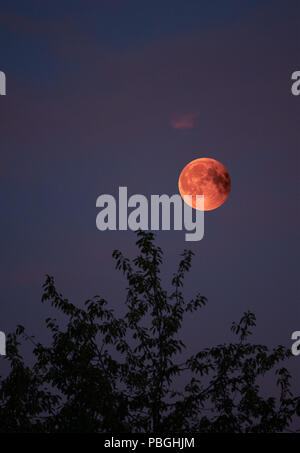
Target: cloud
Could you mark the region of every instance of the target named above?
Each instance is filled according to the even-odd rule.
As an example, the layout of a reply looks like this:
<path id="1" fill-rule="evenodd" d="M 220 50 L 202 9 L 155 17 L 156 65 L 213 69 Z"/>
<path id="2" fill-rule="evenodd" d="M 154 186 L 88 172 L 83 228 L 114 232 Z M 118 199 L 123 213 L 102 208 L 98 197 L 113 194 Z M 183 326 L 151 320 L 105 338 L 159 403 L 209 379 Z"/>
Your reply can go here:
<path id="1" fill-rule="evenodd" d="M 175 129 L 182 130 L 187 129 L 191 129 L 195 127 L 195 122 L 198 116 L 198 114 L 194 113 L 189 113 L 187 114 L 183 114 L 171 120 L 171 126 Z"/>

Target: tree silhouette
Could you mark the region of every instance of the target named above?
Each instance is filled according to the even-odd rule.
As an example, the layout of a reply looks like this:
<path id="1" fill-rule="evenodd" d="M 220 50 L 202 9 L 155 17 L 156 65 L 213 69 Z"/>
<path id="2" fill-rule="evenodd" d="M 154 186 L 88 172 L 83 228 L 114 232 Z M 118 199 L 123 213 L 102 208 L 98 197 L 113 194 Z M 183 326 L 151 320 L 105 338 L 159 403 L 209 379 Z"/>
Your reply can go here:
<path id="1" fill-rule="evenodd" d="M 118 251 L 113 252 L 117 268 L 123 272 L 127 280 L 126 301 L 127 311 L 123 319 L 118 319 L 105 300 L 97 296 L 85 302 L 85 309 L 76 307 L 57 292 L 53 277 L 47 276 L 43 289 L 42 301 L 48 303 L 66 315 L 67 323 L 63 328 L 52 318 L 46 319 L 46 324 L 51 333 L 51 344 L 45 346 L 28 336 L 21 325 L 7 338 L 7 358 L 12 366 L 8 375 L 0 380 L 0 432 L 172 432 L 193 433 L 198 432 L 269 433 L 286 431 L 300 414 L 300 398 L 292 395 L 290 382 L 291 376 L 283 364 L 291 353 L 281 346 L 270 351 L 266 346 L 249 343 L 248 338 L 256 324 L 255 315 L 247 311 L 238 324 L 233 323 L 232 330 L 237 337 L 237 342 L 204 349 L 186 360 L 181 359 L 185 346 L 179 336 L 185 313 L 196 311 L 208 301 L 200 294 L 190 301 L 186 301 L 183 294 L 184 277 L 191 267 L 192 251 L 184 251 L 177 272 L 173 275 L 171 292 L 163 289 L 160 274 L 163 252 L 155 243 L 153 234 L 139 231 L 137 243 L 139 254 L 134 260 L 127 259 Z M 34 365 L 26 366 L 19 351 L 22 337 L 33 343 Z M 258 383 L 267 372 L 272 373 L 278 388 L 277 395 L 266 396 L 264 387 Z M 178 390 L 178 380 L 183 374 L 187 377 L 183 390 Z"/>

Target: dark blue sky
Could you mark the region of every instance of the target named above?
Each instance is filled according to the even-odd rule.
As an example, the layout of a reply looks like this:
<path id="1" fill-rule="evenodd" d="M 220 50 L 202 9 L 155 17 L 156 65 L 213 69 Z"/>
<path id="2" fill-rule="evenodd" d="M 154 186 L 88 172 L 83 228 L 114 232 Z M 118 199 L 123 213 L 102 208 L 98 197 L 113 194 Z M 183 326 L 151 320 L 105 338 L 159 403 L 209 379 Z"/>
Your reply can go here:
<path id="1" fill-rule="evenodd" d="M 196 254 L 193 267 L 187 279 L 187 293 L 192 295 L 199 290 L 208 297 L 209 304 L 198 316 L 189 319 L 183 331 L 190 351 L 231 339 L 230 324 L 250 308 L 258 317 L 257 341 L 291 346 L 290 334 L 300 328 L 299 310 L 299 124 L 300 100 L 290 94 L 291 73 L 299 69 L 299 1 L 186 1 L 159 2 L 85 1 L 43 2 L 35 1 L 2 3 L 0 7 L 0 68 L 7 74 L 7 96 L 0 97 L 0 196 L 2 211 L 1 234 L 1 282 L 0 329 L 8 333 L 17 324 L 24 324 L 30 332 L 43 339 L 47 338 L 43 325 L 48 309 L 40 304 L 41 286 L 46 273 L 54 275 L 60 291 L 78 304 L 95 294 L 101 294 L 121 313 L 124 308 L 124 280 L 114 270 L 111 254 L 116 247 L 134 257 L 134 236 L 131 232 L 100 233 L 95 226 L 97 196 L 103 193 L 116 194 L 120 185 L 127 185 L 130 194 L 176 193 L 178 176 L 188 162 L 199 157 L 214 157 L 227 167 L 232 179 L 232 193 L 224 206 L 205 215 L 205 237 L 199 244 L 184 243 L 184 232 L 159 232 L 158 241 L 166 253 L 165 275 L 171 276 L 177 255 L 189 245 Z M 172 127 L 173 120 L 195 115 L 194 127 L 181 131 Z M 300 361 L 296 357 L 292 363 L 293 371 L 299 375 Z"/>

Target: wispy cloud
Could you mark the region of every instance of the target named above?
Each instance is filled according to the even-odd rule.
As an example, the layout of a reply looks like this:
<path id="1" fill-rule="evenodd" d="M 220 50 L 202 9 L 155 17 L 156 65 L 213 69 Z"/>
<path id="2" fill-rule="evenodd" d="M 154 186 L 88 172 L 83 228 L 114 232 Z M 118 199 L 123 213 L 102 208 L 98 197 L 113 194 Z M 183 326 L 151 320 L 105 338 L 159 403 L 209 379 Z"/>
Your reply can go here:
<path id="1" fill-rule="evenodd" d="M 186 129 L 191 129 L 195 127 L 195 123 L 198 116 L 198 114 L 196 113 L 186 113 L 188 114 L 183 114 L 178 116 L 171 120 L 171 126 L 175 129 L 183 130 Z"/>

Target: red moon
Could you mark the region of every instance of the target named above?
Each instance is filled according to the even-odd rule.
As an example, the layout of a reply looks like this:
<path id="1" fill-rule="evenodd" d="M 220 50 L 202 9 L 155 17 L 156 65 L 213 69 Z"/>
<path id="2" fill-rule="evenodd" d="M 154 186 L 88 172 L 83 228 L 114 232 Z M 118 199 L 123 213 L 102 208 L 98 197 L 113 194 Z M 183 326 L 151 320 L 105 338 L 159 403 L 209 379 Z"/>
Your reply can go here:
<path id="1" fill-rule="evenodd" d="M 229 195 L 231 187 L 231 182 L 229 174 L 224 165 L 214 159 L 208 158 L 200 158 L 192 161 L 184 167 L 180 175 L 178 183 L 180 195 L 184 198 L 184 195 L 192 195 L 192 203 L 187 203 L 191 206 L 196 209 L 196 199 L 195 195 L 204 195 L 204 211 L 208 211 L 216 209 L 225 202 Z"/>

